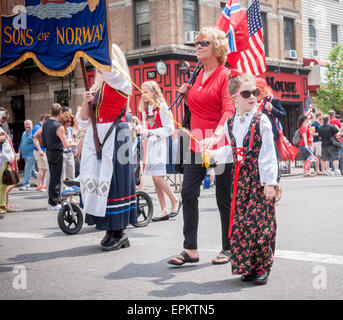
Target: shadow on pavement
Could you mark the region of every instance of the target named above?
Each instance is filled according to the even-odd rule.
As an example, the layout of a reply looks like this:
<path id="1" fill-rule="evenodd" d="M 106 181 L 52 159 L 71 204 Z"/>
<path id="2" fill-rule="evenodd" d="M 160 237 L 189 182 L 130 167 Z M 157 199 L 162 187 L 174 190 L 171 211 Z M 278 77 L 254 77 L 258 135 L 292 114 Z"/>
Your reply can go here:
<path id="1" fill-rule="evenodd" d="M 94 255 L 103 254 L 107 254 L 99 248 L 99 245 L 93 245 L 79 247 L 57 251 L 51 252 L 46 252 L 23 254 L 18 255 L 12 258 L 9 258 L 6 260 L 18 263 L 31 263 L 44 261 L 61 258 L 70 257 L 78 257 Z"/>
<path id="2" fill-rule="evenodd" d="M 171 283 L 165 283 L 179 274 L 189 272 L 189 278 L 196 278 L 192 272 L 198 273 L 201 269 L 211 266 L 211 263 L 197 264 L 188 264 L 182 267 L 168 267 L 166 258 L 157 262 L 144 264 L 130 263 L 118 271 L 108 274 L 104 279 L 111 280 L 119 280 L 137 278 L 157 278 L 150 281 L 156 285 L 157 285 L 166 287 L 161 290 L 154 290 L 148 293 L 151 296 L 162 298 L 172 298 L 185 296 L 189 294 L 211 295 L 221 293 L 237 292 L 250 286 L 249 284 L 242 284 L 239 277 L 232 279 L 225 279 L 211 282 L 199 283 L 191 281 L 187 281 Z"/>

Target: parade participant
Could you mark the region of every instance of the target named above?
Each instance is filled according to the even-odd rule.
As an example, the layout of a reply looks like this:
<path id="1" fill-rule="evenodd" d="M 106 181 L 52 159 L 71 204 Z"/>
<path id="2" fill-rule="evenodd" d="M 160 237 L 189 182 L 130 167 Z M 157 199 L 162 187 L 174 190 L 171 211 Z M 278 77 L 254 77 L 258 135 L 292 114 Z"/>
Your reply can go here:
<path id="1" fill-rule="evenodd" d="M 119 47 L 112 44 L 112 72 L 97 71 L 95 82 L 90 91 L 84 94 L 82 107 L 76 118 L 80 127 L 88 127 L 83 143 L 80 168 L 80 181 L 82 198 L 86 215 L 85 221 L 90 225 L 96 225 L 97 229 L 107 231 L 100 244 L 103 250 L 110 251 L 130 246 L 129 240 L 124 231 L 127 225 L 135 223 L 137 218 L 137 213 L 134 168 L 132 161 L 131 142 L 131 136 L 128 124 L 124 119 L 127 101 L 132 89 L 132 84 L 128 81 L 129 73 L 125 57 Z M 88 102 L 92 102 L 96 108 L 96 126 L 101 144 L 110 127 L 116 120 L 120 120 L 102 147 L 102 159 L 98 161 L 93 136 L 94 132 L 91 123 Z"/>
<path id="2" fill-rule="evenodd" d="M 9 114 L 7 109 L 0 107 L 0 126 L 3 130 L 7 137 L 5 148 L 8 152 L 8 154 L 13 153 L 13 159 L 11 158 L 9 165 L 12 169 L 18 173 L 18 169 L 17 156 L 13 147 L 13 143 L 11 134 L 8 123 L 9 118 Z M 15 212 L 14 205 L 9 202 L 9 194 L 15 187 L 15 185 L 10 185 L 8 186 L 1 184 L 0 199 L 0 209 L 9 212 Z M 2 195 L 3 195 L 2 188 L 6 188 L 5 196 L 5 200 L 3 200 Z M 1 170 L 0 177 L 2 177 L 4 167 L 2 167 L 3 170 Z M 7 168 L 6 164 L 5 165 Z"/>
<path id="3" fill-rule="evenodd" d="M 230 237 L 232 274 L 241 276 L 241 281 L 253 281 L 257 284 L 266 284 L 273 263 L 276 233 L 275 202 L 275 186 L 277 178 L 277 161 L 275 152 L 272 125 L 268 118 L 265 114 L 258 111 L 257 98 L 259 91 L 252 76 L 245 74 L 241 74 L 229 81 L 229 91 L 236 104 L 236 112 L 234 116 L 229 118 L 225 126 L 225 133 L 231 145 L 212 152 L 215 158 L 225 150 L 228 159 L 234 159 L 234 177 L 232 197 L 231 216 L 229 235 Z"/>
<path id="4" fill-rule="evenodd" d="M 139 109 L 142 113 L 143 130 L 142 134 L 148 138 L 146 154 L 144 175 L 152 176 L 161 209 L 161 213 L 151 220 L 155 222 L 169 220 L 169 217 L 174 217 L 177 215 L 181 205 L 181 201 L 177 199 L 169 184 L 163 179 L 166 174 L 166 169 L 169 141 L 168 137 L 172 135 L 174 131 L 174 127 L 172 119 L 172 112 L 168 110 L 168 106 L 158 85 L 155 81 L 147 81 L 142 84 L 142 90 L 146 95 L 143 94 L 139 105 Z M 168 213 L 166 201 L 166 194 L 172 203 L 171 214 Z M 147 96 L 149 96 L 156 104 L 162 108 L 165 112 L 161 111 L 157 106 L 153 104 Z"/>
<path id="5" fill-rule="evenodd" d="M 302 161 L 306 161 L 309 156 L 313 153 L 312 147 L 312 143 L 313 139 L 312 132 L 310 129 L 309 122 L 310 121 L 306 115 L 303 115 L 298 118 L 298 127 L 300 131 L 300 135 L 301 139 L 298 145 L 299 148 L 302 154 Z M 315 176 L 310 172 L 311 166 L 310 168 L 309 166 L 307 170 L 305 166 L 303 169 L 304 170 L 303 175 L 305 177 L 311 177 Z M 315 161 L 318 161 L 317 157 Z"/>
<path id="6" fill-rule="evenodd" d="M 0 177 L 2 177 L 3 173 L 9 166 L 13 164 L 15 160 L 15 156 L 9 140 L 7 135 L 0 125 L 0 142 L 1 146 L 0 151 Z M 8 194 L 7 192 L 8 186 L 2 183 L 2 179 L 0 179 L 0 218 L 3 218 L 4 214 L 8 211 Z M 7 110 L 3 110 L 0 107 L 0 118 L 1 120 Z"/>
<path id="7" fill-rule="evenodd" d="M 37 132 L 38 134 L 41 129 L 43 146 L 46 147 L 46 153 L 49 167 L 50 179 L 48 191 L 49 197 L 47 210 L 58 210 L 61 208 L 60 201 L 60 188 L 63 165 L 63 148 L 76 147 L 78 143 L 74 142 L 70 143 L 66 140 L 65 129 L 59 121 L 62 111 L 61 105 L 57 103 L 54 103 L 51 108 L 51 117 L 47 120 Z"/>
<path id="8" fill-rule="evenodd" d="M 68 148 L 64 148 L 63 151 L 63 167 L 62 172 L 61 181 L 63 184 L 63 180 L 67 179 L 74 180 L 75 178 L 75 164 L 73 150 L 74 150 L 73 146 Z M 64 112 L 63 112 L 60 118 L 60 123 L 64 126 L 66 139 L 70 144 L 74 142 L 73 133 L 73 128 L 75 124 L 75 117 L 68 111 Z"/>
<path id="9" fill-rule="evenodd" d="M 46 192 L 47 188 L 44 180 L 49 180 L 48 163 L 46 155 L 46 149 L 42 145 L 41 129 L 42 125 L 50 116 L 49 114 L 42 114 L 38 123 L 34 126 L 32 130 L 33 140 L 35 146 L 34 151 L 34 156 L 37 164 L 38 170 L 37 182 L 37 186 L 36 190 L 42 192 Z"/>
<path id="10" fill-rule="evenodd" d="M 218 136 L 222 137 L 218 144 L 226 143 L 223 134 L 223 126 L 226 120 L 234 111 L 234 106 L 228 91 L 228 82 L 229 70 L 224 67 L 228 51 L 228 44 L 224 32 L 214 27 L 206 27 L 201 30 L 196 39 L 196 49 L 197 57 L 204 67 L 200 72 L 193 86 L 185 84 L 180 88 L 180 92 L 184 94 L 191 114 L 191 120 L 190 127 L 192 135 L 196 137 L 199 142 L 204 138 L 203 147 L 210 145 Z M 206 167 L 202 166 L 201 151 L 200 147 L 191 139 L 191 150 L 189 160 L 184 165 L 184 175 L 181 194 L 182 198 L 184 225 L 183 229 L 184 241 L 184 250 L 180 255 L 169 258 L 168 263 L 179 266 L 187 262 L 199 262 L 197 237 L 199 214 L 198 202 L 201 184 L 206 174 Z M 230 262 L 230 245 L 228 236 L 230 205 L 231 173 L 232 164 L 226 163 L 219 163 L 215 169 L 216 173 L 216 198 L 221 220 L 222 249 L 217 257 L 211 261 L 214 265 Z M 213 149 L 218 147 L 214 144 Z"/>
<path id="11" fill-rule="evenodd" d="M 260 90 L 260 94 L 257 98 L 258 103 L 259 107 L 257 108 L 267 116 L 271 123 L 273 132 L 275 149 L 276 153 L 277 159 L 279 159 L 279 154 L 276 146 L 276 142 L 279 136 L 278 125 L 280 128 L 280 120 L 286 120 L 287 114 L 280 102 L 278 98 L 273 97 L 273 91 L 267 83 L 264 78 L 256 78 L 256 87 Z M 276 198 L 279 199 L 281 195 L 281 187 L 279 183 L 281 178 L 281 175 L 279 163 L 278 161 L 278 175 L 276 187 Z"/>
<path id="12" fill-rule="evenodd" d="M 19 148 L 21 155 L 25 162 L 24 175 L 24 179 L 23 186 L 18 189 L 23 190 L 29 190 L 30 184 L 30 180 L 31 174 L 33 178 L 37 178 L 37 173 L 35 170 L 35 165 L 34 150 L 34 146 L 32 133 L 32 129 L 33 125 L 31 120 L 25 120 L 24 123 L 25 130 L 22 135 L 22 137 Z"/>

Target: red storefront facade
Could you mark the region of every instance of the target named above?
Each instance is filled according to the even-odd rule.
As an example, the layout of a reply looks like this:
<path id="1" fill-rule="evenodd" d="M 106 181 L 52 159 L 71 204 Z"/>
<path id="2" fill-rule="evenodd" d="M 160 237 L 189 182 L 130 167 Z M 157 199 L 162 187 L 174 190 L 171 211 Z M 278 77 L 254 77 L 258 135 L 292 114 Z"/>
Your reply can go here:
<path id="1" fill-rule="evenodd" d="M 307 86 L 308 71 L 303 69 L 281 68 L 275 71 L 276 67 L 269 66 L 267 72 L 262 76 L 266 78 L 268 83 L 273 89 L 275 97 L 279 98 L 287 113 L 287 119 L 282 122 L 285 135 L 290 139 L 296 129 L 297 121 L 298 117 L 303 113 L 303 108 L 306 101 L 308 85 Z M 189 57 L 172 56 L 169 60 L 164 57 L 163 62 L 165 63 L 167 72 L 163 75 L 159 74 L 156 69 L 156 65 L 161 59 L 159 58 L 152 61 L 141 64 L 135 63 L 138 61 L 129 61 L 129 65 L 132 81 L 140 87 L 144 81 L 153 80 L 157 82 L 162 90 L 168 104 L 169 105 L 173 102 L 177 95 L 179 89 L 182 84 L 188 81 L 189 77 L 197 62 L 196 60 L 190 60 Z M 138 109 L 139 102 L 141 97 L 141 93 L 138 89 L 134 88 L 130 102 L 130 107 L 133 114 L 141 118 L 141 115 Z M 179 108 L 173 107 L 174 119 L 181 124 L 183 116 L 183 109 L 181 106 Z M 186 60 L 189 65 L 189 72 L 185 73 L 179 70 L 181 65 Z"/>

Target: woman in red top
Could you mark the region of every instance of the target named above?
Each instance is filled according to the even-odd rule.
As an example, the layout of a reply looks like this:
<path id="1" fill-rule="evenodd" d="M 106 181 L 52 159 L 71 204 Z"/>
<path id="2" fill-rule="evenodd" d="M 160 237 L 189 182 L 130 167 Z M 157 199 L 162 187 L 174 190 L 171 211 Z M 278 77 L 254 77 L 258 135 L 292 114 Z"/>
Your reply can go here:
<path id="1" fill-rule="evenodd" d="M 179 90 L 185 95 L 191 115 L 190 129 L 192 134 L 199 141 L 214 140 L 216 136 L 223 136 L 213 148 L 224 145 L 226 137 L 222 135 L 224 124 L 228 117 L 233 114 L 235 108 L 228 91 L 228 80 L 230 71 L 224 67 L 228 51 L 228 45 L 224 32 L 214 27 L 204 27 L 197 36 L 196 49 L 197 56 L 204 68 L 200 72 L 193 86 L 185 83 Z M 206 175 L 206 168 L 202 166 L 201 151 L 198 145 L 191 139 L 191 150 L 187 162 L 184 166 L 184 175 L 181 193 L 184 219 L 184 250 L 180 255 L 170 258 L 168 263 L 175 265 L 181 265 L 187 262 L 195 262 L 199 261 L 197 241 L 197 233 L 199 216 L 198 203 L 201 183 Z M 221 218 L 222 249 L 216 259 L 211 260 L 215 265 L 230 262 L 230 245 L 228 235 L 231 198 L 230 197 L 232 163 L 226 163 L 223 158 L 221 163 L 216 166 L 216 196 Z"/>
<path id="2" fill-rule="evenodd" d="M 308 117 L 304 115 L 299 117 L 298 122 L 298 126 L 300 129 L 300 134 L 301 140 L 298 145 L 299 148 L 302 154 L 303 160 L 304 161 L 306 161 L 308 157 L 312 154 L 313 154 L 312 145 L 313 141 L 312 132 L 309 125 L 309 120 L 306 118 Z M 303 172 L 304 177 L 310 177 L 314 176 L 314 175 L 310 173 L 311 165 L 307 170 L 304 166 L 304 174 Z"/>

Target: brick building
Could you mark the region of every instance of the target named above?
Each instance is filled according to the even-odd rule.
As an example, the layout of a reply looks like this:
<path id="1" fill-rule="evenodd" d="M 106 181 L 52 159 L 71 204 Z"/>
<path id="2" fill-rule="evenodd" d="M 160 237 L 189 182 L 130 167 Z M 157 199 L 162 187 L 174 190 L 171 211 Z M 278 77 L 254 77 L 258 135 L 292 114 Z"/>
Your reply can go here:
<path id="1" fill-rule="evenodd" d="M 133 81 L 138 85 L 148 79 L 156 80 L 160 85 L 169 104 L 175 99 L 178 89 L 188 78 L 197 61 L 195 53 L 194 40 L 197 31 L 204 26 L 214 25 L 226 1 L 216 0 L 108 0 L 111 23 L 112 40 L 120 46 L 127 58 Z M 301 1 L 289 0 L 260 0 L 264 28 L 268 70 L 264 75 L 275 90 L 275 95 L 279 97 L 288 113 L 288 119 L 284 124 L 286 135 L 290 136 L 294 131 L 297 116 L 302 112 L 307 90 L 307 75 L 310 69 L 303 66 Z M 57 102 L 70 106 L 75 111 L 81 103 L 84 90 L 82 76 L 79 67 L 65 77 L 51 77 L 43 74 L 34 64 L 32 60 L 28 60 L 0 77 L 0 104 L 6 106 L 11 115 L 10 124 L 15 136 L 19 137 L 24 128 L 23 123 L 24 119 L 29 118 L 36 122 L 40 114 L 49 110 L 52 103 Z M 134 88 L 130 104 L 133 113 L 137 114 L 140 92 Z M 88 64 L 87 71 L 91 82 L 94 76 L 94 68 Z M 179 122 L 182 117 L 182 107 L 173 114 Z M 241 5 L 246 8 L 253 1 L 247 0 L 240 0 Z"/>

